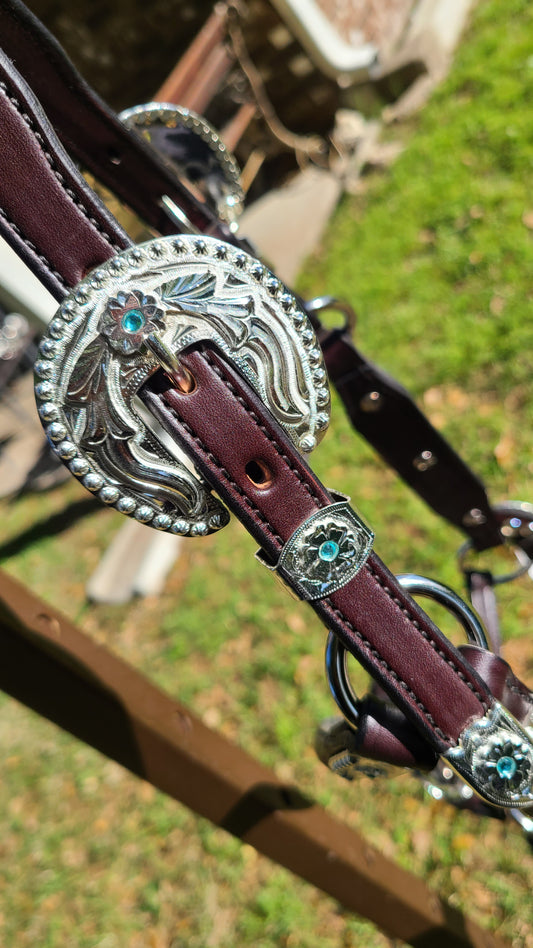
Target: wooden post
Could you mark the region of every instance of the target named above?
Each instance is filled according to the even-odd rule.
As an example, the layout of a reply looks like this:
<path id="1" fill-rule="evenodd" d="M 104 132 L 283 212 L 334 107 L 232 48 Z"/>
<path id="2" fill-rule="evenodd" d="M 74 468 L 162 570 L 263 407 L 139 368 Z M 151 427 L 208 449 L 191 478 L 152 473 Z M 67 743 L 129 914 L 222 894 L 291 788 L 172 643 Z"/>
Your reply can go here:
<path id="1" fill-rule="evenodd" d="M 506 948 L 503 942 L 485 931 L 434 894 L 423 881 L 389 861 L 356 832 L 347 827 L 222 736 L 209 729 L 185 707 L 159 690 L 137 671 L 83 633 L 73 623 L 0 570 L 0 687 L 6 692 L 178 800 L 338 900 L 346 908 L 374 922 L 385 933 L 418 948 Z"/>

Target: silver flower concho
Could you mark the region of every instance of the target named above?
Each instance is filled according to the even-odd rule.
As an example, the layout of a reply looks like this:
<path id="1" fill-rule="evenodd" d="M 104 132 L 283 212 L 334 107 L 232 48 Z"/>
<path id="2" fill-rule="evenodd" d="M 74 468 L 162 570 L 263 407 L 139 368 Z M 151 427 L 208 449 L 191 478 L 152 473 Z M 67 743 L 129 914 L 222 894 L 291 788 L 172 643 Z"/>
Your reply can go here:
<path id="1" fill-rule="evenodd" d="M 493 740 L 478 753 L 477 767 L 485 783 L 493 793 L 499 795 L 518 792 L 530 782 L 533 771 L 533 765 L 530 747 L 518 738 L 508 734 Z"/>
<path id="2" fill-rule="evenodd" d="M 329 391 L 322 356 L 308 319 L 280 281 L 253 257 L 214 238 L 185 236 L 159 239 L 123 252 L 87 276 L 61 305 L 40 345 L 40 358 L 35 366 L 37 407 L 48 438 L 58 455 L 88 489 L 121 512 L 154 527 L 182 535 L 203 535 L 218 529 L 230 519 L 224 507 L 166 439 L 154 421 L 135 400 L 141 386 L 160 366 L 146 338 L 154 337 L 175 356 L 191 345 L 206 340 L 218 348 L 255 390 L 296 445 L 308 453 L 323 435 L 329 420 Z"/>
<path id="3" fill-rule="evenodd" d="M 372 532 L 359 518 L 346 501 L 340 501 L 319 510 L 300 525 L 285 545 L 275 567 L 302 599 L 311 600 L 324 598 L 348 583 L 362 567 L 371 550 L 374 536 Z"/>
<path id="4" fill-rule="evenodd" d="M 533 743 L 530 729 L 521 725 L 507 709 L 498 702 L 494 703 L 485 716 L 469 725 L 460 736 L 458 744 L 443 755 L 443 760 L 457 772 L 484 800 L 496 806 L 523 808 L 533 805 Z"/>
<path id="5" fill-rule="evenodd" d="M 115 298 L 110 299 L 104 312 L 101 323 L 101 333 L 108 338 L 110 346 L 123 355 L 128 356 L 138 351 L 142 348 L 144 341 L 149 334 L 165 328 L 164 312 L 153 295 L 145 295 L 142 291 L 134 290 L 128 292 L 120 291 Z"/>

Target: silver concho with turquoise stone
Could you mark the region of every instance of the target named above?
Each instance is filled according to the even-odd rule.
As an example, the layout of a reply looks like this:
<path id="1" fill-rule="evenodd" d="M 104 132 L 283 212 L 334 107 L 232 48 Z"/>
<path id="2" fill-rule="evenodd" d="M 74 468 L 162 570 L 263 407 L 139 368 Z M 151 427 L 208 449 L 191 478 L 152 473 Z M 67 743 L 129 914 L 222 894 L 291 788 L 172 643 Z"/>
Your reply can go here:
<path id="1" fill-rule="evenodd" d="M 362 567 L 371 552 L 374 534 L 360 519 L 347 502 L 343 500 L 329 505 L 314 513 L 298 527 L 284 546 L 275 568 L 302 599 L 313 600 L 328 596 L 348 583 Z"/>
<path id="2" fill-rule="evenodd" d="M 443 758 L 483 799 L 495 806 L 520 808 L 533 806 L 533 744 L 531 728 L 525 728 L 500 703 L 496 702 L 484 717 L 475 721 L 461 734 L 458 746 L 451 749 Z"/>
<path id="3" fill-rule="evenodd" d="M 311 451 L 329 424 L 330 395 L 322 355 L 310 323 L 293 296 L 271 272 L 250 255 L 212 237 L 182 236 L 157 239 L 124 251 L 88 275 L 62 303 L 40 345 L 40 357 L 35 366 L 37 408 L 48 438 L 57 454 L 82 483 L 108 505 L 158 529 L 182 535 L 203 535 L 227 524 L 229 514 L 135 398 L 141 386 L 160 366 L 146 338 L 155 337 L 176 356 L 194 343 L 209 340 L 245 378 L 302 453 Z"/>

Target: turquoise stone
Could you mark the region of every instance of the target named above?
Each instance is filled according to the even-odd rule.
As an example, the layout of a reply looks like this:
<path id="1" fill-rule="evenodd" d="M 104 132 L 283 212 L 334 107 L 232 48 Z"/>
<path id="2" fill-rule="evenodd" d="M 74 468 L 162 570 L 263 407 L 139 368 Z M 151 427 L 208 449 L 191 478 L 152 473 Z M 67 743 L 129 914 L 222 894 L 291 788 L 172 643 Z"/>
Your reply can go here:
<path id="1" fill-rule="evenodd" d="M 318 553 L 319 558 L 327 562 L 332 562 L 337 558 L 339 551 L 339 545 L 335 542 L 331 540 L 323 542 L 319 548 Z"/>
<path id="2" fill-rule="evenodd" d="M 136 309 L 130 309 L 122 316 L 122 326 L 125 331 L 129 333 L 136 333 L 143 327 L 145 320 L 141 311 Z"/>
<path id="3" fill-rule="evenodd" d="M 512 778 L 516 772 L 517 768 L 517 763 L 511 756 L 503 756 L 497 761 L 496 768 L 499 776 L 506 779 Z"/>

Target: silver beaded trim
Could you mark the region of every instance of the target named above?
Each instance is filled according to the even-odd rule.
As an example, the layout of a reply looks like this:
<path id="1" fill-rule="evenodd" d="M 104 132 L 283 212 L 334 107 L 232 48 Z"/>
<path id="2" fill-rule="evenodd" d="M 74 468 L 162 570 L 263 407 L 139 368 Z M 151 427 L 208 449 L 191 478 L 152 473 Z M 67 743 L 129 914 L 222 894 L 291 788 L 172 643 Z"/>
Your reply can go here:
<path id="1" fill-rule="evenodd" d="M 121 112 L 119 117 L 126 127 L 142 135 L 144 131 L 149 133 L 150 127 L 157 123 L 170 128 L 177 125 L 181 125 L 193 131 L 209 148 L 222 171 L 226 188 L 226 192 L 217 203 L 215 209 L 222 220 L 229 224 L 236 222 L 243 210 L 245 197 L 240 181 L 240 170 L 236 160 L 224 143 L 216 130 L 204 117 L 193 111 L 178 105 L 155 102 L 151 102 L 129 108 Z"/>

